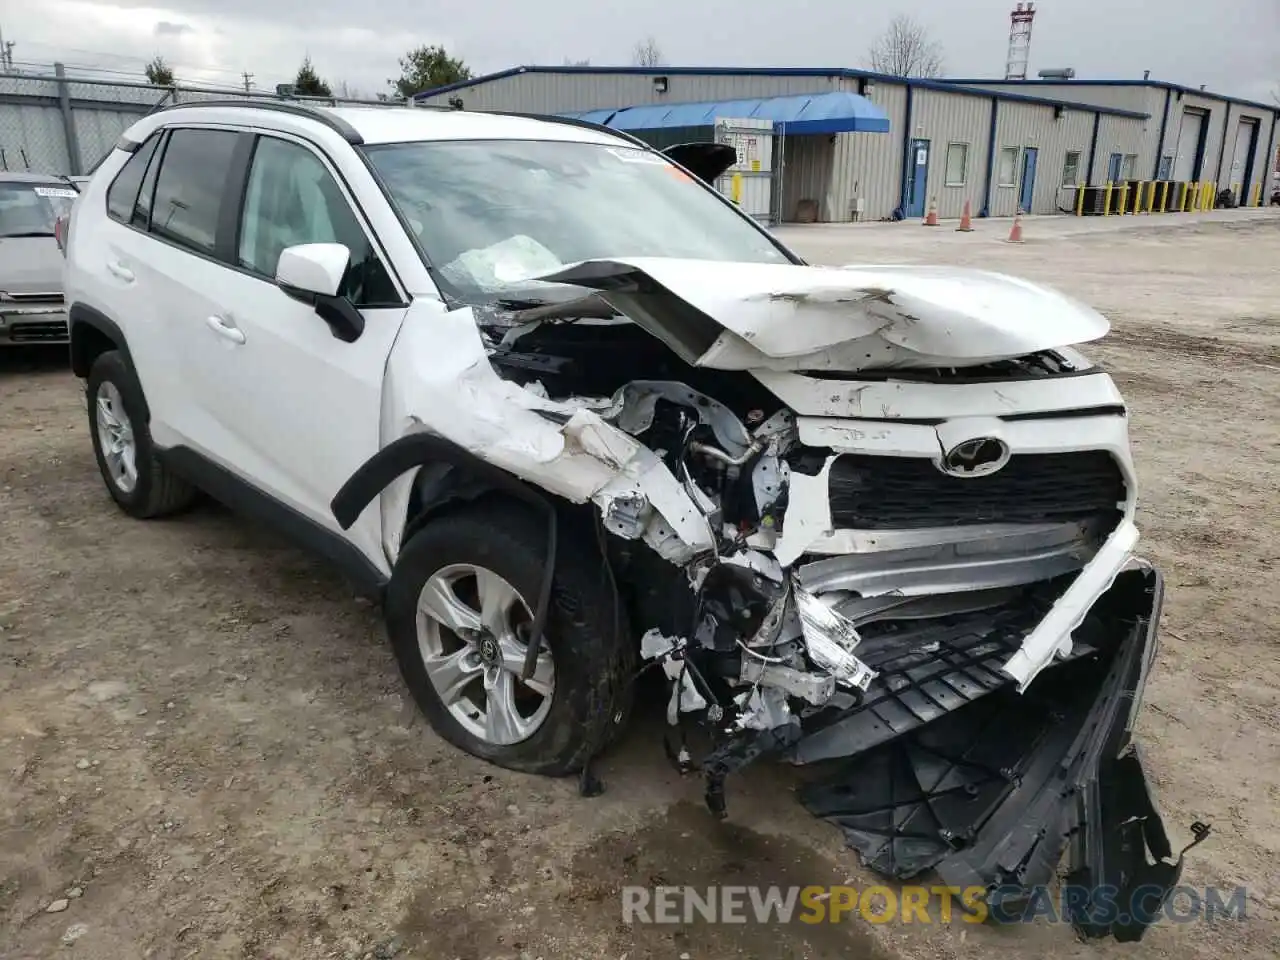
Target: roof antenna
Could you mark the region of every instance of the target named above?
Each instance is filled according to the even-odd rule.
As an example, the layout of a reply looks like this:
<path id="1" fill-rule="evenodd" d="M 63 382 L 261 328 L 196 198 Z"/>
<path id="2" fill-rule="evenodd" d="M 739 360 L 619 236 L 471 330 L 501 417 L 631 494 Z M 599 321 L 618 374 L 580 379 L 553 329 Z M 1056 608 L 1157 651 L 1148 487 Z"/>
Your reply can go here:
<path id="1" fill-rule="evenodd" d="M 1143 79 L 1144 81 L 1149 80 L 1151 71 L 1149 69 L 1144 71 Z"/>

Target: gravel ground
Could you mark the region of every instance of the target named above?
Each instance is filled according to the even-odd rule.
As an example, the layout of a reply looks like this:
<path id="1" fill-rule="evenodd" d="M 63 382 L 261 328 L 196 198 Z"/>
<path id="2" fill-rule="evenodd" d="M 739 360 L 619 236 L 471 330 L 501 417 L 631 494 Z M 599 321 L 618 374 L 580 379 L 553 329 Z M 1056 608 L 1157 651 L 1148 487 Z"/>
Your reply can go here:
<path id="1" fill-rule="evenodd" d="M 1120 957 L 1134 948 L 1076 943 L 1068 928 L 1042 924 L 1012 931 L 957 925 L 623 926 L 618 891 L 621 884 L 817 884 L 870 881 L 831 829 L 808 818 L 790 797 L 787 772 L 764 764 L 730 781 L 730 822 L 716 825 L 700 807 L 700 782 L 675 775 L 663 757 L 656 717 L 645 716 L 600 770 L 610 788 L 600 799 L 579 800 L 573 783 L 513 775 L 459 754 L 426 729 L 405 697 L 375 611 L 312 559 L 213 505 L 168 522 L 131 522 L 112 506 L 94 469 L 80 386 L 53 350 L 0 356 L 0 945 L 3 958 L 335 957 L 508 958 L 970 958 L 1000 950 L 1058 958 Z M 1110 367 L 1132 406 L 1145 552 L 1164 568 L 1168 589 L 1162 648 L 1140 730 L 1176 843 L 1193 819 L 1212 820 L 1215 834 L 1188 856 L 1185 883 L 1249 887 L 1246 921 L 1156 928 L 1138 950 L 1173 959 L 1280 956 L 1280 731 L 1276 638 L 1280 615 L 1280 268 L 1280 218 L 1242 214 L 1111 220 L 1028 219 L 1026 245 L 1000 243 L 1008 224 L 980 223 L 976 235 L 913 225 L 793 228 L 778 231 L 815 262 L 949 262 L 994 268 L 1053 283 L 1110 313 L 1115 331 L 1091 352 Z"/>

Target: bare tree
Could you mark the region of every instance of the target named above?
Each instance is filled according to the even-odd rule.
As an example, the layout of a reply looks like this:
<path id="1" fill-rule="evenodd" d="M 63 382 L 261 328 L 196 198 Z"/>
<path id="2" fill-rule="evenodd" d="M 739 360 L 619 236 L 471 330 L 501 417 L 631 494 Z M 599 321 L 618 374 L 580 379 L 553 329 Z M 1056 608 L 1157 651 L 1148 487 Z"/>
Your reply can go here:
<path id="1" fill-rule="evenodd" d="M 943 57 L 941 45 L 932 39 L 923 25 L 906 15 L 899 15 L 894 17 L 886 31 L 869 50 L 868 61 L 872 70 L 889 75 L 928 78 L 941 76 L 943 69 Z"/>
<path id="2" fill-rule="evenodd" d="M 654 38 L 650 36 L 637 43 L 633 52 L 633 62 L 638 66 L 651 67 L 663 65 L 663 55 Z"/>

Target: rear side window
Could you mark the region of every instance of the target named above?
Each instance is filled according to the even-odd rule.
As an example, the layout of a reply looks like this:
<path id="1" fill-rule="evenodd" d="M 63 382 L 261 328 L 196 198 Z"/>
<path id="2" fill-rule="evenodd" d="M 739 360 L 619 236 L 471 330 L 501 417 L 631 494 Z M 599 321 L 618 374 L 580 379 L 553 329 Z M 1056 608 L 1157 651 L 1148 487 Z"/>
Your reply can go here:
<path id="1" fill-rule="evenodd" d="M 201 253 L 214 255 L 219 211 L 239 134 L 228 131 L 200 129 L 176 129 L 171 132 L 156 181 L 150 228 L 152 233 Z"/>
<path id="2" fill-rule="evenodd" d="M 107 198 L 107 207 L 109 215 L 115 220 L 125 223 L 130 222 L 148 164 L 155 152 L 162 133 L 157 132 L 150 137 L 138 148 L 120 171 L 108 189 Z"/>

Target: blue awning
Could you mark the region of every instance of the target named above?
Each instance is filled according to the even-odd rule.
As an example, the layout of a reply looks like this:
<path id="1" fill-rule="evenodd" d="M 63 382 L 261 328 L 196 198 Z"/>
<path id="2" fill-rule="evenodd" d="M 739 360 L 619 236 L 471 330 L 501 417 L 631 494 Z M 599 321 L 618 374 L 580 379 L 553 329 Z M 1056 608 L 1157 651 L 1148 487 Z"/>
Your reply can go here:
<path id="1" fill-rule="evenodd" d="M 606 125 L 611 117 L 618 112 L 616 108 L 611 108 L 607 109 L 600 109 L 579 113 L 563 113 L 558 115 L 568 118 Z"/>
<path id="2" fill-rule="evenodd" d="M 717 119 L 763 119 L 773 121 L 775 133 L 788 135 L 860 132 L 889 132 L 889 119 L 884 111 L 865 97 L 842 91 L 739 100 L 665 104 L 647 104 L 611 110 L 596 110 L 585 113 L 563 115 L 607 125 L 616 129 L 631 131 L 712 126 Z"/>

